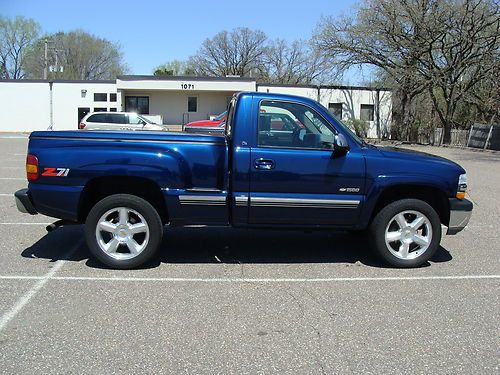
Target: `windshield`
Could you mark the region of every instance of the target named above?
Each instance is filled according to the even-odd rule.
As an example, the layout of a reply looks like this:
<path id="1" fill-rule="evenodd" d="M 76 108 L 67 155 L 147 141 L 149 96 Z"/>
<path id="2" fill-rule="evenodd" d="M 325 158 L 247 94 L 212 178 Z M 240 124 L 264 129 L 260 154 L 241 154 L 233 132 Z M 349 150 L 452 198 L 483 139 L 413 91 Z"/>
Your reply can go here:
<path id="1" fill-rule="evenodd" d="M 227 111 L 224 111 L 213 119 L 215 121 L 219 121 L 223 120 L 226 116 L 227 115 Z"/>

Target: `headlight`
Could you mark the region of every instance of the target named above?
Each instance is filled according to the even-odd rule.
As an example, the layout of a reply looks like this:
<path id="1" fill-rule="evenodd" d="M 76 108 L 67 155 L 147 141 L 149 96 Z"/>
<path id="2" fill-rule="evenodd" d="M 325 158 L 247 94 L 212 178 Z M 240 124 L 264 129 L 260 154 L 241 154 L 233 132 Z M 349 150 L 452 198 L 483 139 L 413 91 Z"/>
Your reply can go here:
<path id="1" fill-rule="evenodd" d="M 456 196 L 459 199 L 463 199 L 465 198 L 465 194 L 467 190 L 467 175 L 465 174 L 463 174 L 459 176 L 457 193 Z"/>

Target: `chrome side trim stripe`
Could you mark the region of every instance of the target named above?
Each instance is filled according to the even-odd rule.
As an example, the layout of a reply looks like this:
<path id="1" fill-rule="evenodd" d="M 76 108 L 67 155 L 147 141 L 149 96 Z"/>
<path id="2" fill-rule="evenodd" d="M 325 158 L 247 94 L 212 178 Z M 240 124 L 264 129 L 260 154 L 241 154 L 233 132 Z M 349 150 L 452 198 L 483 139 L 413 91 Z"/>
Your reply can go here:
<path id="1" fill-rule="evenodd" d="M 253 207 L 262 207 L 295 208 L 333 208 L 337 209 L 348 208 L 356 208 L 359 206 L 360 200 L 323 199 L 279 198 L 257 197 L 250 197 L 250 205 Z"/>
<path id="2" fill-rule="evenodd" d="M 242 195 L 238 196 L 235 196 L 235 202 L 236 206 L 240 207 L 243 206 L 248 206 L 248 200 L 249 202 L 248 196 Z"/>
<path id="3" fill-rule="evenodd" d="M 179 201 L 181 205 L 212 206 L 226 206 L 226 196 L 222 196 L 208 195 L 204 196 L 200 195 L 179 195 Z"/>

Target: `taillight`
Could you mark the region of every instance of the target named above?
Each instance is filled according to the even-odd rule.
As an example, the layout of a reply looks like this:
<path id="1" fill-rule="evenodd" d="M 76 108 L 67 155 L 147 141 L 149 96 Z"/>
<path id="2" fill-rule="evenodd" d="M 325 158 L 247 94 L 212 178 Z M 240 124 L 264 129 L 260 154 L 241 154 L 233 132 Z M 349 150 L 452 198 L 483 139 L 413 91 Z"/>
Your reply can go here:
<path id="1" fill-rule="evenodd" d="M 82 122 L 80 122 L 78 128 L 79 129 L 84 129 L 86 126 L 86 124 Z"/>
<path id="2" fill-rule="evenodd" d="M 35 155 L 28 154 L 27 156 L 26 163 L 26 167 L 27 177 L 28 181 L 36 181 L 39 177 L 39 164 L 38 159 Z"/>

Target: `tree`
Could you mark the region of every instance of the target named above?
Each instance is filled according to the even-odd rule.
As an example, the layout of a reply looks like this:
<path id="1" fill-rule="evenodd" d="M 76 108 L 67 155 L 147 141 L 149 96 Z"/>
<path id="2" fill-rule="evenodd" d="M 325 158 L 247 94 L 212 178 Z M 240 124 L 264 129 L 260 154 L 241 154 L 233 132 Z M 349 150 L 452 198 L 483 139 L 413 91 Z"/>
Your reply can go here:
<path id="1" fill-rule="evenodd" d="M 45 64 L 44 61 L 44 48 L 45 40 L 49 41 L 49 60 L 48 65 L 53 66 L 63 66 L 63 71 L 56 71 L 49 73 L 49 78 L 89 80 L 115 79 L 117 75 L 123 74 L 128 70 L 123 61 L 123 55 L 121 51 L 120 46 L 105 39 L 97 37 L 80 30 L 70 32 L 60 32 L 40 38 L 31 52 L 27 72 L 28 78 L 38 78 L 42 77 Z"/>
<path id="2" fill-rule="evenodd" d="M 359 9 L 355 16 L 340 19 L 326 18 L 320 23 L 315 38 L 317 46 L 325 51 L 332 61 L 345 68 L 355 65 L 369 64 L 384 70 L 395 83 L 400 94 L 402 111 L 402 127 L 407 137 L 410 127 L 410 110 L 412 101 L 419 95 L 426 92 L 432 100 L 432 108 L 437 114 L 444 129 L 444 143 L 449 142 L 454 119 L 459 103 L 491 70 L 499 49 L 499 28 L 498 5 L 492 0 L 367 0 Z"/>
<path id="3" fill-rule="evenodd" d="M 158 66 L 152 71 L 155 76 L 187 76 L 194 75 L 193 69 L 189 67 L 187 61 L 173 60 Z"/>
<path id="4" fill-rule="evenodd" d="M 38 24 L 33 20 L 19 16 L 12 20 L 0 16 L 0 78 L 5 79 L 22 79 L 25 75 L 25 60 L 27 52 L 37 39 L 40 28 Z"/>
<path id="5" fill-rule="evenodd" d="M 418 76 L 416 56 L 422 53 L 421 47 L 416 41 L 419 32 L 412 24 L 403 0 L 368 0 L 358 11 L 355 17 L 344 17 L 340 19 L 335 19 L 331 17 L 325 18 L 319 24 L 314 40 L 318 48 L 323 51 L 333 64 L 337 65 L 342 70 L 347 70 L 353 66 L 367 64 L 375 66 L 383 70 L 399 87 L 402 113 L 401 120 L 401 126 L 403 130 L 409 129 L 410 117 L 410 103 L 417 95 L 425 90 L 425 82 Z M 421 9 L 419 13 L 425 13 L 426 9 Z M 402 135 L 407 138 L 408 133 Z"/>
<path id="6" fill-rule="evenodd" d="M 222 31 L 218 33 L 212 38 L 206 39 L 196 54 L 189 59 L 189 65 L 194 68 L 195 75 L 216 76 L 226 76 L 230 75 L 247 76 L 255 75 L 262 70 L 262 66 L 265 49 L 266 36 L 262 31 L 245 28 L 236 28 L 230 32 L 226 31 Z"/>
<path id="7" fill-rule="evenodd" d="M 259 78 L 270 83 L 293 84 L 305 84 L 320 83 L 329 77 L 329 73 L 332 73 L 333 69 L 328 69 L 322 56 L 307 42 L 300 40 L 288 44 L 285 40 L 277 39 L 269 44 L 265 50 L 262 64 L 263 68 Z"/>
<path id="8" fill-rule="evenodd" d="M 500 47 L 500 28 L 499 5 L 492 2 L 472 0 L 449 1 L 442 5 L 442 9 L 437 10 L 432 13 L 434 27 L 425 31 L 429 36 L 427 40 L 428 47 L 419 61 L 420 73 L 428 82 L 427 89 L 434 105 L 435 110 L 444 128 L 444 142 L 448 143 L 451 138 L 451 127 L 458 125 L 455 116 L 462 100 L 467 96 L 497 67 Z"/>

